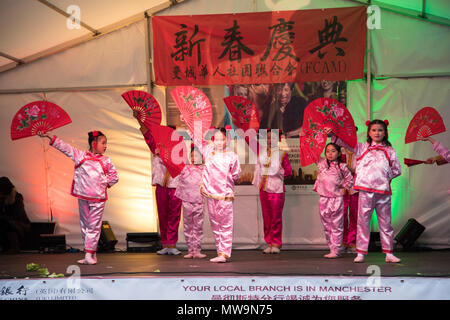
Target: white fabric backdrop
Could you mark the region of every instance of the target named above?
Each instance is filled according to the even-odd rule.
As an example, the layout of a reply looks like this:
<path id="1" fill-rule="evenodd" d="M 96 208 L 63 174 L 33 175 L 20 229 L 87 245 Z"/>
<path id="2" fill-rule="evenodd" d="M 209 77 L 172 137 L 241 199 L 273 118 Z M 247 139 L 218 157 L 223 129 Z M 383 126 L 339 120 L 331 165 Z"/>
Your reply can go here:
<path id="1" fill-rule="evenodd" d="M 108 137 L 107 155 L 111 157 L 119 172 L 119 183 L 110 190 L 104 218 L 109 221 L 119 241 L 119 247 L 124 247 L 126 232 L 151 232 L 157 230 L 157 220 L 152 196 L 150 154 L 127 105 L 119 95 L 128 89 L 47 93 L 45 98 L 65 108 L 74 123 L 54 131 L 58 136 L 80 148 L 87 148 L 87 132 L 94 129 L 103 131 Z M 128 85 L 146 82 L 145 67 L 145 23 L 141 22 L 100 38 L 11 71 L 0 74 L 0 89 L 43 88 L 84 86 Z M 419 240 L 422 245 L 450 247 L 449 234 L 449 165 L 440 167 L 423 165 L 410 168 L 403 166 L 403 174 L 393 182 L 394 195 L 393 216 L 394 227 L 397 233 L 409 218 L 415 218 L 427 228 Z M 440 112 L 449 128 L 450 116 L 446 101 L 449 101 L 449 78 L 435 78 L 374 80 L 372 118 L 390 119 L 390 138 L 401 160 L 405 157 L 423 159 L 434 154 L 429 144 L 416 143 L 405 146 L 402 140 L 410 119 L 416 111 L 425 106 L 433 106 Z M 46 200 L 44 154 L 40 139 L 35 137 L 12 142 L 9 137 L 11 119 L 19 108 L 29 102 L 43 98 L 37 94 L 0 94 L 0 146 L 2 153 L 0 160 L 0 176 L 9 176 L 25 198 L 27 212 L 33 221 L 49 219 Z M 382 23 L 384 29 L 373 31 L 373 44 L 377 74 L 393 74 L 410 70 L 414 74 L 439 70 L 449 73 L 448 55 L 443 53 L 442 46 L 435 46 L 435 50 L 421 50 L 421 43 L 416 43 L 404 35 L 409 28 L 390 29 L 390 19 L 412 20 L 398 15 L 386 15 Z M 53 215 L 57 221 L 57 232 L 66 234 L 68 244 L 81 247 L 77 202 L 69 193 L 73 172 L 72 161 L 51 148 L 47 152 L 49 193 Z M 283 240 L 287 247 L 324 247 L 325 241 L 317 210 L 317 195 L 292 195 L 288 191 L 284 216 Z M 260 207 L 256 191 L 249 187 L 237 190 L 234 243 L 236 248 L 254 248 L 262 245 L 263 241 Z M 253 7 L 247 2 L 238 1 L 226 2 L 219 6 L 217 1 L 192 0 L 167 11 L 163 14 L 196 14 L 252 11 Z M 366 83 L 362 80 L 348 82 L 348 106 L 359 129 L 359 140 L 365 140 Z M 207 215 L 205 215 L 205 247 L 214 247 Z M 157 87 L 153 93 L 165 112 L 165 91 Z M 402 47 L 414 52 L 408 59 L 409 70 L 402 66 Z M 424 36 L 442 27 L 421 23 L 420 30 Z M 315 2 L 307 8 L 334 7 L 338 3 L 334 1 Z M 450 148 L 448 132 L 435 137 Z M 298 9 L 293 1 L 284 1 L 285 10 Z M 256 9 L 262 11 L 267 10 L 264 1 L 256 1 Z M 185 243 L 180 225 L 180 244 Z"/>
<path id="2" fill-rule="evenodd" d="M 0 89 L 48 88 L 103 86 L 126 84 L 142 84 L 147 82 L 145 62 L 145 20 L 119 30 L 70 49 L 36 61 L 30 64 L 18 67 L 10 71 L 5 72 L 0 75 Z"/>
<path id="3" fill-rule="evenodd" d="M 411 18 L 407 18 L 398 14 L 382 10 L 381 13 L 381 29 L 375 29 L 371 31 L 373 67 L 372 72 L 374 75 L 383 76 L 395 75 L 399 76 L 406 75 L 420 75 L 424 76 L 431 75 L 448 75 L 450 70 L 450 57 L 447 50 L 450 46 L 449 28 L 448 27 Z"/>

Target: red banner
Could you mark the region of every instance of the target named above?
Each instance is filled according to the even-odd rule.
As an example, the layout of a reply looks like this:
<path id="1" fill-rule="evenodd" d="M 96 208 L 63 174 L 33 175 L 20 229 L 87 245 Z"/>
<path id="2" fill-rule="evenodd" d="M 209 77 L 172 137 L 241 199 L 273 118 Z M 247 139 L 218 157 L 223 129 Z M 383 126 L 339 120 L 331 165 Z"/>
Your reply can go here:
<path id="1" fill-rule="evenodd" d="M 364 58 L 366 42 L 366 7 L 361 7 L 273 12 L 186 16 L 158 16 L 152 18 L 155 80 L 158 85 L 205 85 L 300 82 L 327 80 L 349 80 L 362 78 L 364 70 Z"/>

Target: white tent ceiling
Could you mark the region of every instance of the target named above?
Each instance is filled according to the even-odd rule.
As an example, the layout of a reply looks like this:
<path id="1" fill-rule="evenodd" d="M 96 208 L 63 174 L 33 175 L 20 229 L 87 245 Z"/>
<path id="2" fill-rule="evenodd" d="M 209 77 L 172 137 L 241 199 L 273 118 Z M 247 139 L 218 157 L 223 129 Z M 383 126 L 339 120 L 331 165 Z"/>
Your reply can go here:
<path id="1" fill-rule="evenodd" d="M 77 39 L 93 36 L 93 32 L 89 29 L 104 31 L 109 31 L 114 26 L 118 27 L 134 20 L 139 16 L 143 18 L 146 11 L 151 11 L 170 6 L 175 1 L 161 0 L 81 0 L 0 0 L 0 52 L 7 56 L 28 62 L 32 57 L 36 58 L 38 54 L 63 44 L 67 44 Z M 80 21 L 88 26 L 77 29 L 67 27 L 67 17 L 57 11 L 59 9 L 65 13 L 71 5 L 79 6 L 80 10 Z M 0 69 L 14 62 L 0 55 Z"/>
<path id="2" fill-rule="evenodd" d="M 94 35 L 93 31 L 108 32 L 135 21 L 147 11 L 149 14 L 188 0 L 0 0 L 0 72 L 13 68 L 19 63 L 27 63 L 85 41 Z M 450 2 L 446 0 L 357 0 L 333 0 L 331 6 L 366 4 L 371 3 L 387 10 L 400 13 L 428 21 L 435 22 L 449 26 L 450 16 Z M 247 0 L 250 6 L 260 11 L 292 9 L 292 0 Z M 72 29 L 67 26 L 67 17 L 63 15 L 73 5 L 78 6 L 80 10 L 80 19 L 83 26 L 79 29 Z M 314 2 L 310 0 L 296 0 L 295 9 L 314 7 Z M 222 0 L 228 2 L 227 5 L 237 5 L 238 0 Z"/>

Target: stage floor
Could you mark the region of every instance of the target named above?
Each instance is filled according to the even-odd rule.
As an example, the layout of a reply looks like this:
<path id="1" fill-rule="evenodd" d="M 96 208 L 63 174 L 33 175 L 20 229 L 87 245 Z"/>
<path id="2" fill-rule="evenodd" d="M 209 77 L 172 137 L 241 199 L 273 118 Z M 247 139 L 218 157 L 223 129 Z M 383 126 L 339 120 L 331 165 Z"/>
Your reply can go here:
<path id="1" fill-rule="evenodd" d="M 98 253 L 98 265 L 79 265 L 81 270 L 81 277 L 100 278 L 168 276 L 187 277 L 240 276 L 350 276 L 368 276 L 372 274 L 367 268 L 372 265 L 379 265 L 381 277 L 450 277 L 450 250 L 406 252 L 398 252 L 397 256 L 401 258 L 402 262 L 398 264 L 387 264 L 384 260 L 385 255 L 380 252 L 370 252 L 364 263 L 357 264 L 353 262 L 354 254 L 344 254 L 342 258 L 330 260 L 322 257 L 328 251 L 309 251 L 285 250 L 277 255 L 265 255 L 259 250 L 234 250 L 231 262 L 219 264 L 212 263 L 208 260 L 216 255 L 214 250 L 206 251 L 207 259 L 183 259 L 184 252 L 178 256 L 161 256 L 154 253 L 130 253 L 124 252 Z M 26 265 L 32 262 L 46 268 L 51 273 L 71 275 L 71 271 L 66 269 L 71 265 L 76 265 L 76 261 L 83 257 L 83 253 L 45 254 L 31 253 L 22 253 L 13 255 L 0 255 L 0 279 L 8 279 L 39 278 L 39 272 L 26 272 Z"/>

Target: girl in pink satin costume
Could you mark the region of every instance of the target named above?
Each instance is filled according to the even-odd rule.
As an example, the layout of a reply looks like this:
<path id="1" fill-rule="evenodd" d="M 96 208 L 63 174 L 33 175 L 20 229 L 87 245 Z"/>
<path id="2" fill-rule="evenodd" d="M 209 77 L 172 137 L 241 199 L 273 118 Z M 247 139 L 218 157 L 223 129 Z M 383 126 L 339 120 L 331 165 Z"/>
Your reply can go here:
<path id="1" fill-rule="evenodd" d="M 175 247 L 178 240 L 178 231 L 181 215 L 181 200 L 175 196 L 179 176 L 172 178 L 160 157 L 159 152 L 154 139 L 151 133 L 139 119 L 138 114 L 135 110 L 132 115 L 139 121 L 140 129 L 144 137 L 145 141 L 154 155 L 152 162 L 152 185 L 156 187 L 155 194 L 158 214 L 159 228 L 163 250 L 156 251 L 158 255 L 179 255 L 181 252 Z"/>
<path id="2" fill-rule="evenodd" d="M 321 157 L 316 162 L 318 169 L 318 175 L 313 190 L 317 192 L 320 196 L 319 201 L 319 210 L 322 223 L 324 227 L 325 236 L 330 250 L 330 252 L 323 257 L 331 259 L 339 257 L 341 253 L 341 249 L 344 227 L 343 223 L 344 217 L 344 201 L 343 197 L 345 189 L 350 188 L 353 182 L 353 177 L 346 164 L 340 162 L 341 154 L 340 147 L 333 143 L 328 143 L 325 149 L 325 153 L 326 159 Z"/>
<path id="3" fill-rule="evenodd" d="M 232 249 L 233 227 L 233 211 L 234 189 L 234 182 L 239 179 L 241 172 L 240 164 L 237 154 L 226 149 L 226 130 L 222 128 L 214 133 L 213 138 L 213 145 L 208 147 L 205 153 L 205 167 L 202 175 L 201 194 L 206 197 L 211 226 L 214 235 L 216 246 L 218 256 L 209 261 L 220 263 L 225 262 L 230 258 Z"/>
<path id="4" fill-rule="evenodd" d="M 282 215 L 285 199 L 285 191 L 284 178 L 291 176 L 293 174 L 289 159 L 287 152 L 281 152 L 276 145 L 276 140 L 272 138 L 277 138 L 279 133 L 277 129 L 276 133 L 271 133 L 271 131 L 267 131 L 267 147 L 260 151 L 258 157 L 255 167 L 254 176 L 252 184 L 260 190 L 260 197 L 264 228 L 264 238 L 268 246 L 262 253 L 268 253 L 278 254 L 282 245 Z M 272 148 L 272 143 L 277 148 Z"/>
<path id="5" fill-rule="evenodd" d="M 185 166 L 179 176 L 179 181 L 176 189 L 175 196 L 182 200 L 184 233 L 188 249 L 188 254 L 184 256 L 185 259 L 198 258 L 204 258 L 207 256 L 201 253 L 201 244 L 203 236 L 203 197 L 200 192 L 201 179 L 204 166 L 202 163 L 202 156 L 198 149 L 191 145 L 191 164 Z"/>
<path id="6" fill-rule="evenodd" d="M 107 198 L 107 189 L 111 187 L 118 182 L 118 177 L 117 172 L 110 158 L 103 155 L 106 152 L 107 140 L 104 134 L 99 131 L 89 132 L 88 142 L 90 147 L 89 151 L 82 151 L 66 143 L 55 136 L 51 137 L 45 133 L 39 136 L 46 137 L 50 140 L 50 145 L 58 150 L 73 160 L 75 165 L 74 177 L 71 190 L 71 194 L 78 198 L 80 221 L 85 254 L 85 258 L 77 262 L 81 264 L 96 264 L 97 260 L 96 253 L 101 231 L 103 212 Z"/>
<path id="7" fill-rule="evenodd" d="M 367 137 L 367 142 L 363 143 L 358 143 L 354 149 L 346 145 L 334 135 L 333 140 L 337 140 L 338 145 L 342 145 L 355 153 L 356 161 L 356 169 L 353 189 L 359 190 L 357 241 L 356 246 L 357 256 L 353 261 L 357 263 L 364 262 L 365 256 L 368 252 L 370 236 L 370 221 L 375 208 L 379 225 L 382 250 L 386 255 L 385 261 L 389 263 L 397 263 L 402 260 L 393 255 L 393 242 L 394 232 L 391 222 L 391 193 L 390 181 L 401 174 L 401 166 L 395 151 L 388 140 L 388 121 L 376 120 L 365 122 L 368 126 Z"/>

